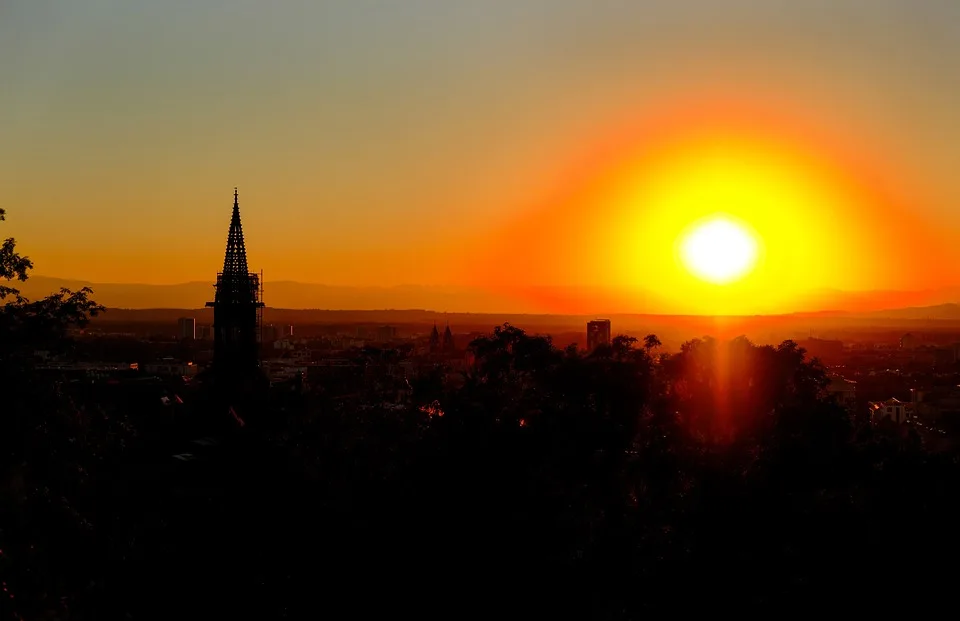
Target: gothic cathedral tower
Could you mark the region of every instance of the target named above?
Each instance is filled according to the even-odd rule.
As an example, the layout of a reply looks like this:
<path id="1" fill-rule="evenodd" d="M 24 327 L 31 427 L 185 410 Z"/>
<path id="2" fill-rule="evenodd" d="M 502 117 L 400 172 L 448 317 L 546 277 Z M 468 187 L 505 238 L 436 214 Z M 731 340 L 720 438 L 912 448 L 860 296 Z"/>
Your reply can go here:
<path id="1" fill-rule="evenodd" d="M 214 354 L 212 370 L 216 383 L 222 386 L 236 385 L 240 386 L 261 375 L 260 362 L 260 330 L 262 309 L 260 277 L 255 273 L 249 273 L 239 210 L 238 194 L 235 188 L 233 210 L 227 240 L 223 269 L 217 276 L 215 300 L 205 305 L 214 309 Z"/>

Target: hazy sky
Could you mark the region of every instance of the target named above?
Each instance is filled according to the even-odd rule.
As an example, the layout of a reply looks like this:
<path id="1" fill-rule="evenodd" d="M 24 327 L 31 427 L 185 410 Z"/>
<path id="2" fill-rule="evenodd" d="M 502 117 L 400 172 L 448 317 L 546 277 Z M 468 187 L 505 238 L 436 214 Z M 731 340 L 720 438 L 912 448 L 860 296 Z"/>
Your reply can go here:
<path id="1" fill-rule="evenodd" d="M 0 235 L 13 235 L 36 262 L 36 273 L 98 281 L 176 282 L 212 279 L 222 259 L 234 186 L 238 184 L 251 266 L 264 269 L 268 278 L 342 284 L 459 283 L 482 271 L 484 245 L 497 245 L 498 231 L 563 192 L 572 170 L 627 126 L 641 125 L 675 107 L 695 107 L 709 117 L 713 102 L 732 100 L 788 119 L 795 114 L 903 177 L 915 217 L 960 236 L 960 3 L 956 0 L 579 0 L 272 0 L 4 0 L 0 5 L 0 203 L 9 213 Z M 823 285 L 855 288 L 856 283 L 825 279 Z M 553 245 L 543 242 L 535 252 L 549 257 Z M 591 244 L 576 241 L 578 252 L 590 255 Z"/>

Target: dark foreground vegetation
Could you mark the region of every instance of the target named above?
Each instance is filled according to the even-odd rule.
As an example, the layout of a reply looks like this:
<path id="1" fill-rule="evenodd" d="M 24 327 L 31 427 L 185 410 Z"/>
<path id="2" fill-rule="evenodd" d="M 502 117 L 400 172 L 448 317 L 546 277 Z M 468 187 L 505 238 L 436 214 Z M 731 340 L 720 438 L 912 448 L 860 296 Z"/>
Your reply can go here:
<path id="1" fill-rule="evenodd" d="M 675 355 L 659 355 L 655 337 L 639 343 L 623 336 L 588 357 L 507 325 L 472 344 L 477 365 L 457 387 L 445 385 L 439 372 L 414 384 L 413 404 L 403 410 L 359 407 L 293 392 L 271 395 L 258 425 L 225 425 L 215 442 L 190 463 L 172 459 L 193 419 L 208 416 L 201 394 L 187 400 L 174 417 L 159 399 L 78 389 L 32 369 L 31 351 L 70 347 L 65 330 L 99 311 L 83 291 L 33 303 L 15 300 L 0 315 L 0 619 L 355 618 L 377 613 L 455 618 L 495 615 L 506 617 L 640 618 L 649 613 L 863 613 L 950 605 L 955 577 L 960 480 L 956 455 L 928 453 L 916 435 L 856 419 L 824 396 L 825 371 L 789 341 L 777 347 L 696 339 Z M 1 276 L 19 273 L 10 248 Z"/>

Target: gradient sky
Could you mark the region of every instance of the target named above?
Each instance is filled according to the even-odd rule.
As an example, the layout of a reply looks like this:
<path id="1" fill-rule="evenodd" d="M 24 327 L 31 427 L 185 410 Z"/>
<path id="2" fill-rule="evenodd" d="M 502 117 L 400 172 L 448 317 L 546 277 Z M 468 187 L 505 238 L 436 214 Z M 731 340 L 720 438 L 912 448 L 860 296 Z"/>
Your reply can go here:
<path id="1" fill-rule="evenodd" d="M 909 269 L 842 270 L 843 254 L 805 284 L 850 289 L 885 287 L 934 286 L 960 284 L 949 262 L 960 257 L 948 237 L 960 238 L 960 123 L 960 3 L 955 0 L 680 0 L 639 2 L 624 0 L 405 0 L 272 0 L 3 0 L 0 11 L 0 203 L 9 213 L 0 235 L 14 235 L 40 274 L 102 282 L 170 283 L 212 279 L 221 261 L 234 185 L 238 185 L 250 263 L 269 279 L 364 285 L 490 283 L 504 277 L 517 284 L 661 285 L 641 258 L 624 259 L 623 246 L 657 233 L 643 227 L 643 203 L 630 206 L 639 216 L 596 205 L 596 197 L 634 175 L 626 162 L 650 160 L 647 146 L 697 140 L 697 133 L 743 136 L 742 144 L 772 141 L 778 151 L 815 156 L 817 170 L 860 186 L 882 178 L 884 195 L 860 192 L 857 206 L 799 228 L 807 235 L 824 226 L 854 237 L 848 263 L 859 265 L 872 240 L 911 245 Z M 617 250 L 596 241 L 606 228 L 617 232 Z M 602 219 L 592 234 L 567 224 Z M 879 232 L 866 226 L 873 220 L 896 222 Z M 831 230 L 832 247 L 847 239 Z"/>

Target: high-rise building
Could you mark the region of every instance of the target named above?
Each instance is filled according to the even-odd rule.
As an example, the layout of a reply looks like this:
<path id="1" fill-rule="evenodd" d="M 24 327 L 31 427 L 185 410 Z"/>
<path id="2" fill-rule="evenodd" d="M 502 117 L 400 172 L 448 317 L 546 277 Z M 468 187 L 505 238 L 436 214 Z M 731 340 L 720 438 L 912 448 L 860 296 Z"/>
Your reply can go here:
<path id="1" fill-rule="evenodd" d="M 395 339 L 397 335 L 397 330 L 395 326 L 379 326 L 377 333 L 377 340 L 382 343 L 386 343 Z"/>
<path id="2" fill-rule="evenodd" d="M 214 353 L 212 369 L 217 380 L 222 384 L 242 385 L 252 377 L 259 375 L 260 367 L 259 331 L 263 304 L 260 298 L 261 293 L 259 274 L 249 272 L 241 223 L 237 192 L 235 188 L 233 210 L 228 235 L 223 269 L 217 276 L 215 300 L 206 304 L 214 309 Z"/>
<path id="3" fill-rule="evenodd" d="M 278 339 L 283 339 L 292 338 L 294 335 L 294 326 L 290 324 L 284 324 L 286 325 L 279 326 Z"/>
<path id="4" fill-rule="evenodd" d="M 592 351 L 601 345 L 609 345 L 611 342 L 611 324 L 610 320 L 604 319 L 598 319 L 587 323 L 587 350 Z"/>
<path id="5" fill-rule="evenodd" d="M 178 321 L 178 332 L 180 340 L 196 340 L 196 322 L 195 318 L 180 318 Z"/>

